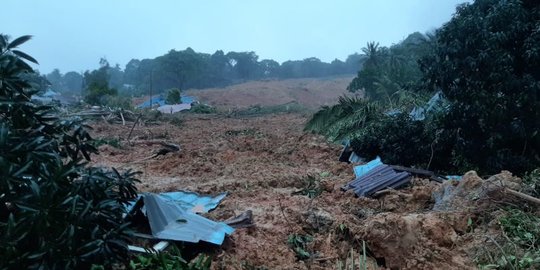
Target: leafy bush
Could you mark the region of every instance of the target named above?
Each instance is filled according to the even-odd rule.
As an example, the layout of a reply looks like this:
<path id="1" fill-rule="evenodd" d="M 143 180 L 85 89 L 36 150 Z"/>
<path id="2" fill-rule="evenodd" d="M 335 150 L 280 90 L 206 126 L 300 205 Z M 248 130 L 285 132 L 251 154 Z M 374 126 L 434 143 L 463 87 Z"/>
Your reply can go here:
<path id="1" fill-rule="evenodd" d="M 131 98 L 126 96 L 115 96 L 107 95 L 102 98 L 103 103 L 101 104 L 108 107 L 116 109 L 120 108 L 121 109 L 129 110 L 133 109 L 133 106 Z"/>
<path id="2" fill-rule="evenodd" d="M 216 108 L 205 104 L 192 104 L 192 108 L 188 111 L 192 113 L 205 114 L 212 114 L 217 112 Z"/>
<path id="3" fill-rule="evenodd" d="M 519 245 L 525 247 L 529 249 L 540 249 L 540 227 L 537 225 L 540 224 L 540 217 L 534 215 L 529 213 L 524 212 L 518 209 L 510 209 L 506 216 L 505 216 L 500 219 L 500 223 L 504 231 L 507 235 L 512 240 Z"/>
<path id="4" fill-rule="evenodd" d="M 300 191 L 293 193 L 293 195 L 297 195 L 297 194 L 306 196 L 311 199 L 312 199 L 322 194 L 323 190 L 323 189 L 320 182 L 321 182 L 320 178 L 312 175 L 308 175 L 303 181 L 304 181 L 304 186 Z"/>
<path id="5" fill-rule="evenodd" d="M 210 257 L 201 254 L 195 258 L 192 262 L 188 262 L 183 258 L 179 249 L 174 245 L 168 250 L 170 251 L 140 255 L 139 255 L 130 261 L 129 265 L 129 269 L 134 270 L 205 270 L 210 269 L 211 261 L 212 261 Z"/>
<path id="6" fill-rule="evenodd" d="M 540 169 L 536 169 L 531 172 L 527 173 L 523 178 L 523 181 L 524 191 L 529 194 L 536 197 L 540 197 Z"/>
<path id="7" fill-rule="evenodd" d="M 57 119 L 51 106 L 43 106 L 32 104 L 30 98 L 35 92 L 21 75 L 34 72 L 24 60 L 36 62 L 32 57 L 15 49 L 19 45 L 29 40 L 31 36 L 24 36 L 9 42 L 6 36 L 0 34 L 0 223 L 0 269 L 88 269 L 94 264 L 111 265 L 126 260 L 129 229 L 122 216 L 125 211 L 124 205 L 137 195 L 135 173 L 129 171 L 122 174 L 117 171 L 86 166 L 91 154 L 96 152 L 86 126 L 78 119 Z"/>
<path id="8" fill-rule="evenodd" d="M 428 134 L 425 134 L 425 122 L 412 120 L 407 113 L 400 113 L 391 116 L 387 115 L 382 116 L 376 121 L 370 121 L 363 128 L 359 130 L 356 137 L 351 140 L 351 146 L 355 152 L 361 153 L 363 158 L 372 159 L 379 156 L 386 162 L 390 164 L 401 164 L 407 166 L 415 164 L 425 166 L 429 163 L 430 157 L 430 144 L 432 140 Z M 405 141 L 409 142 L 406 144 L 402 143 Z"/>
<path id="9" fill-rule="evenodd" d="M 481 269 L 540 269 L 540 229 L 538 225 L 540 222 L 540 218 L 534 214 L 528 213 L 518 209 L 508 209 L 506 214 L 499 219 L 499 222 L 503 231 L 504 235 L 500 240 L 490 239 L 496 247 L 489 249 L 485 249 L 484 253 L 480 253 L 476 259 L 479 264 Z"/>
<path id="10" fill-rule="evenodd" d="M 309 249 L 308 245 L 313 242 L 313 237 L 309 235 L 294 234 L 290 234 L 287 239 L 287 243 L 289 247 L 293 249 L 298 259 L 303 260 L 311 258 L 313 254 L 307 250 L 309 250 Z"/>

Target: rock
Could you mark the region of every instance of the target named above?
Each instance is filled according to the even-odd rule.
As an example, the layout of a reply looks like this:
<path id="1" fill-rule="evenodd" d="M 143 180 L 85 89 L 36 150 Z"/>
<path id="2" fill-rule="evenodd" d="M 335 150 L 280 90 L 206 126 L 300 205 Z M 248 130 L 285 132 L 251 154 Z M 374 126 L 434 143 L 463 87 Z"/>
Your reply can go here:
<path id="1" fill-rule="evenodd" d="M 334 189 L 334 183 L 330 181 L 321 181 L 320 183 L 320 187 L 323 188 L 321 189 L 327 192 L 332 192 Z"/>
<path id="2" fill-rule="evenodd" d="M 315 208 L 302 214 L 304 218 L 306 223 L 308 224 L 310 228 L 318 232 L 325 232 L 329 230 L 336 219 L 328 212 L 321 209 Z"/>
<path id="3" fill-rule="evenodd" d="M 521 188 L 522 181 L 519 177 L 513 176 L 511 172 L 507 171 L 502 171 L 500 174 L 494 175 L 487 179 L 486 181 L 493 184 L 500 186 L 509 188 L 515 190 L 520 190 Z"/>
<path id="4" fill-rule="evenodd" d="M 472 203 L 482 195 L 480 193 L 485 193 L 485 188 L 482 188 L 484 184 L 484 180 L 479 177 L 475 171 L 468 171 L 460 181 L 452 180 L 445 181 L 439 188 L 432 193 L 435 200 L 435 204 L 432 210 L 440 211 L 463 210 L 475 204 Z"/>
<path id="5" fill-rule="evenodd" d="M 433 192 L 433 196 L 435 200 L 435 204 L 432 210 L 441 211 L 451 211 L 456 210 L 465 211 L 469 209 L 475 209 L 480 212 L 482 208 L 477 202 L 488 198 L 505 187 L 516 190 L 520 190 L 521 186 L 521 179 L 512 175 L 509 171 L 504 171 L 485 180 L 480 178 L 475 171 L 469 171 L 464 175 L 462 180 L 458 181 L 453 180 L 445 181 L 438 189 Z"/>

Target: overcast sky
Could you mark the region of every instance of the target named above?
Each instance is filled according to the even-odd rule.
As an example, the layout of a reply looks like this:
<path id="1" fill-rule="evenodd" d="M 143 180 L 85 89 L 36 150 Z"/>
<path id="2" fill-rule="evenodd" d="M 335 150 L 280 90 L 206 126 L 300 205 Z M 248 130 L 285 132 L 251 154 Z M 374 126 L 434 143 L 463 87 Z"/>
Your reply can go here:
<path id="1" fill-rule="evenodd" d="M 105 57 L 112 64 L 118 63 L 123 67 L 132 58 L 142 59 L 156 57 L 172 49 L 183 50 L 189 46 L 198 52 L 212 53 L 219 49 L 226 51 L 254 51 L 263 59 L 269 58 L 281 62 L 291 59 L 295 60 L 315 56 L 324 61 L 330 61 L 336 58 L 344 60 L 349 54 L 360 51 L 368 41 L 377 41 L 384 45 L 390 45 L 400 41 L 410 33 L 432 31 L 450 19 L 455 10 L 455 6 L 464 0 L 296 0 L 145 0 L 2 0 L 2 11 L 0 17 L 0 32 L 14 37 L 26 34 L 34 35 L 33 40 L 23 46 L 23 50 L 36 58 L 41 64 L 37 67 L 43 74 L 57 67 L 64 73 L 71 70 L 80 71 L 97 68 L 100 57 Z"/>

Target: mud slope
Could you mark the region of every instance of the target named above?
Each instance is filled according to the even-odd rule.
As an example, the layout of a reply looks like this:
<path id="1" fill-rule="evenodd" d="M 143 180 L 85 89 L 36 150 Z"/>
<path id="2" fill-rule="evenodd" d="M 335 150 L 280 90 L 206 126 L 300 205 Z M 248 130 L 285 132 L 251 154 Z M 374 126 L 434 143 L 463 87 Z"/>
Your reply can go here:
<path id="1" fill-rule="evenodd" d="M 302 105 L 309 108 L 317 108 L 323 105 L 329 105 L 334 104 L 340 95 L 349 94 L 345 89 L 355 76 L 345 76 L 326 78 L 312 78 L 281 80 L 252 81 L 223 88 L 214 88 L 198 90 L 188 90 L 185 94 L 195 96 L 203 102 L 215 106 L 228 108 L 233 107 L 247 107 L 253 105 L 267 106 L 284 104 L 291 102 L 297 102 Z"/>
<path id="2" fill-rule="evenodd" d="M 433 204 L 431 193 L 438 185 L 422 180 L 416 180 L 413 186 L 389 194 L 378 199 L 355 198 L 350 192 L 344 193 L 339 188 L 353 177 L 351 166 L 337 161 L 340 146 L 328 144 L 323 138 L 301 132 L 306 119 L 299 115 L 290 114 L 245 118 L 230 118 L 222 116 L 201 116 L 187 115 L 182 126 L 178 127 L 165 123 L 156 126 L 136 127 L 133 133 L 134 140 L 160 139 L 180 144 L 181 151 L 145 161 L 159 146 L 130 146 L 123 142 L 120 149 L 106 145 L 100 147 L 101 154 L 93 162 L 103 165 L 142 170 L 140 190 L 154 192 L 184 189 L 209 194 L 224 192 L 229 193 L 220 206 L 208 215 L 212 219 L 223 220 L 249 210 L 253 211 L 256 228 L 238 229 L 214 255 L 213 268 L 218 269 L 265 269 L 249 267 L 265 267 L 269 269 L 334 269 L 338 260 L 344 260 L 352 248 L 359 250 L 365 239 L 371 257 L 377 258 L 381 268 L 422 269 L 468 269 L 473 265 L 465 251 L 472 243 L 465 232 L 468 216 L 463 214 L 429 212 Z M 287 237 L 293 233 L 314 235 L 314 241 L 306 248 L 315 256 L 313 260 L 301 261 L 287 244 Z M 96 123 L 93 135 L 98 138 L 125 138 L 131 127 Z M 322 194 L 314 199 L 292 193 L 303 186 L 303 179 L 310 174 L 321 179 Z M 378 268 L 373 259 L 371 269 Z"/>

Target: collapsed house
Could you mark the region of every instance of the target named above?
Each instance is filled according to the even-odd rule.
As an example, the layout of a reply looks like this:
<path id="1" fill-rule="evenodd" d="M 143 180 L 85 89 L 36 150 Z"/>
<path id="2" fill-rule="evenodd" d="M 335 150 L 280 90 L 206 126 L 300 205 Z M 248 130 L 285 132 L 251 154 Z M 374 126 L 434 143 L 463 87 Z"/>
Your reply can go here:
<path id="1" fill-rule="evenodd" d="M 163 113 L 167 114 L 171 114 L 182 111 L 191 109 L 191 104 L 198 102 L 195 97 L 191 96 L 181 96 L 181 97 L 177 104 L 166 104 L 165 96 L 161 95 L 156 95 L 149 98 L 149 99 L 142 103 L 136 106 L 139 108 L 152 108 L 157 107 L 157 110 Z"/>
<path id="2" fill-rule="evenodd" d="M 234 228 L 222 222 L 213 221 L 198 214 L 206 213 L 216 208 L 227 193 L 223 193 L 216 196 L 203 196 L 193 192 L 178 191 L 163 193 L 144 193 L 139 195 L 137 199 L 127 206 L 128 213 L 127 217 L 132 219 L 132 224 L 137 227 L 150 227 L 150 232 L 143 233 L 137 232 L 133 236 L 149 239 L 171 241 L 181 241 L 195 243 L 202 241 L 217 245 L 221 245 L 226 237 L 234 232 Z M 135 251 L 140 251 L 145 250 L 138 247 L 130 246 L 130 250 Z M 165 247 L 168 245 L 162 244 L 161 247 Z"/>

